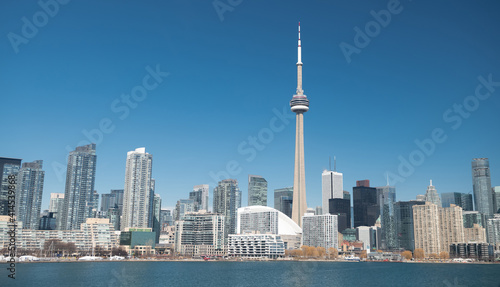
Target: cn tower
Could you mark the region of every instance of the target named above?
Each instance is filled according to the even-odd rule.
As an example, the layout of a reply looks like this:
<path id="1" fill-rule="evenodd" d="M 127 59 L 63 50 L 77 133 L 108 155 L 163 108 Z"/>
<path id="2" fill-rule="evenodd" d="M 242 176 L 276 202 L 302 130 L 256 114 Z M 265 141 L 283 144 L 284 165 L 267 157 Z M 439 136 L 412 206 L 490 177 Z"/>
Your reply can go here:
<path id="1" fill-rule="evenodd" d="M 307 209 L 306 197 L 305 174 L 304 149 L 303 122 L 303 114 L 309 110 L 309 101 L 303 92 L 302 85 L 302 71 L 301 50 L 300 27 L 300 23 L 299 21 L 298 32 L 298 52 L 297 73 L 297 86 L 296 93 L 290 102 L 292 112 L 296 113 L 296 124 L 295 159 L 294 176 L 293 195 L 292 220 L 302 227 L 301 219 Z"/>

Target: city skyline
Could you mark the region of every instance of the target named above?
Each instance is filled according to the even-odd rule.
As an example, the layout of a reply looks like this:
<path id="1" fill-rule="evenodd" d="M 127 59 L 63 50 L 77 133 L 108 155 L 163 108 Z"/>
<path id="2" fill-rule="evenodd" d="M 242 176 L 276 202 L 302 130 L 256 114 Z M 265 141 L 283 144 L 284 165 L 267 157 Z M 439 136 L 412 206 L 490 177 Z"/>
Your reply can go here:
<path id="1" fill-rule="evenodd" d="M 444 3 L 436 3 L 430 16 L 428 5 L 402 2 L 398 14 L 392 14 L 390 22 L 357 53 L 351 54 L 349 64 L 338 44 L 355 45 L 356 27 L 363 28 L 375 18 L 370 12 L 388 8 L 380 3 L 315 3 L 315 9 L 292 1 L 287 7 L 289 13 L 278 13 L 284 5 L 267 4 L 264 12 L 258 3 L 245 3 L 226 13 L 222 22 L 210 3 L 199 7 L 186 4 L 165 4 L 154 9 L 141 6 L 72 3 L 61 7 L 56 16 L 15 53 L 7 36 L 0 46 L 5 57 L 5 80 L 0 87 L 6 96 L 2 98 L 7 110 L 0 116 L 3 122 L 16 121 L 16 128 L 0 146 L 2 157 L 44 161 L 45 179 L 42 209 L 48 208 L 50 193 L 64 193 L 67 154 L 89 136 L 97 141 L 96 189 L 100 195 L 114 189 L 123 189 L 124 154 L 138 146 L 145 146 L 155 156 L 154 175 L 164 207 L 173 207 L 176 201 L 186 197 L 194 184 L 210 184 L 211 199 L 217 182 L 212 175 L 225 173 L 243 183 L 249 174 L 258 174 L 268 179 L 268 191 L 293 185 L 293 115 L 286 106 L 295 81 L 294 69 L 297 20 L 301 20 L 305 37 L 304 82 L 314 101 L 314 110 L 305 122 L 305 143 L 308 207 L 321 206 L 321 172 L 328 166 L 328 156 L 337 156 L 338 169 L 344 176 L 344 189 L 351 192 L 356 180 L 370 179 L 374 186 L 385 186 L 387 171 L 397 175 L 401 156 L 413 170 L 403 174 L 404 182 L 397 182 L 397 200 L 409 200 L 425 191 L 428 179 L 432 178 L 440 193 L 451 192 L 470 193 L 472 189 L 470 162 L 472 158 L 489 157 L 492 187 L 500 185 L 500 155 L 496 144 L 500 139 L 499 129 L 489 128 L 500 120 L 497 110 L 500 104 L 496 82 L 500 81 L 499 37 L 494 32 L 499 20 L 489 13 L 499 7 L 495 2 L 457 4 L 462 8 L 452 12 Z M 41 8 L 35 3 L 12 4 L 1 12 L 8 25 L 1 28 L 4 35 L 11 33 L 22 34 L 22 17 L 30 18 Z M 135 107 L 125 110 L 121 95 L 131 93 L 148 76 L 145 87 L 153 87 L 143 101 L 134 101 Z M 480 93 L 492 93 L 488 99 L 479 98 L 478 107 L 461 113 L 455 112 L 455 105 L 469 106 L 474 103 L 475 88 L 481 84 Z M 71 27 L 84 22 L 89 15 L 104 24 L 100 29 L 90 26 L 81 26 L 81 33 L 74 33 Z M 132 12 L 148 16 L 144 23 L 122 17 Z M 425 158 L 420 165 L 413 164 L 408 155 L 413 154 L 417 163 L 420 149 Z M 115 42 L 124 43 L 122 51 L 114 50 Z M 262 13 L 262 20 L 255 24 L 256 12 Z M 251 145 L 249 137 L 257 138 L 258 146 Z M 117 99 L 119 112 L 110 108 Z M 256 82 L 259 88 L 258 94 L 251 89 Z M 166 106 L 179 108 L 164 113 Z M 272 195 L 268 193 L 268 205 L 272 206 Z M 270 123 L 273 119 L 277 129 L 272 131 Z M 18 109 L 30 116 L 19 117 Z M 248 190 L 243 189 L 244 207 Z M 33 145 L 32 137 L 41 139 Z M 187 13 L 197 16 L 185 19 Z M 172 31 L 169 26 L 181 27 Z M 423 14 L 428 20 L 422 24 Z M 215 40 L 221 45 L 210 45 Z"/>

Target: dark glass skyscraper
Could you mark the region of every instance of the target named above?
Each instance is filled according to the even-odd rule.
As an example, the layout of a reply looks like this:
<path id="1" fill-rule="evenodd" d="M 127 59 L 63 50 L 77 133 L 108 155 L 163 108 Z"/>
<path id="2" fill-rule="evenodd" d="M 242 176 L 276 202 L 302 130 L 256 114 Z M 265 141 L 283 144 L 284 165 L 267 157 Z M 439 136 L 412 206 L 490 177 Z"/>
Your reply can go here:
<path id="1" fill-rule="evenodd" d="M 394 204 L 396 201 L 396 191 L 395 187 L 391 186 L 386 186 L 382 187 L 377 187 L 377 192 L 378 204 L 380 208 L 381 228 L 380 240 L 379 245 L 381 249 L 388 250 L 392 250 L 397 248 L 396 235 L 396 230 L 394 211 Z"/>
<path id="2" fill-rule="evenodd" d="M 401 201 L 394 203 L 394 211 L 396 230 L 396 238 L 397 248 L 403 250 L 408 250 L 413 251 L 415 248 L 414 232 L 413 217 L 413 205 L 425 205 L 425 201 L 419 201 L 413 200 L 411 201 Z"/>
<path id="3" fill-rule="evenodd" d="M 62 214 L 58 228 L 62 230 L 71 230 L 80 229 L 80 224 L 85 222 L 86 218 L 92 217 L 92 210 L 95 206 L 94 186 L 95 182 L 96 162 L 96 144 L 88 144 L 90 145 L 80 146 L 70 153 L 68 159 L 64 203 Z"/>
<path id="4" fill-rule="evenodd" d="M 332 198 L 330 199 L 329 200 L 329 213 L 333 215 L 338 215 L 338 232 L 343 232 L 345 229 L 350 228 L 351 216 L 351 212 L 350 199 L 336 198 Z"/>
<path id="5" fill-rule="evenodd" d="M 42 170 L 43 160 L 37 160 L 33 162 L 23 163 L 18 175 L 16 202 L 16 211 L 17 221 L 23 222 L 23 229 L 30 229 L 35 230 L 39 228 L 39 222 L 43 192 L 44 176 L 45 172 Z"/>
<path id="6" fill-rule="evenodd" d="M 288 188 L 275 189 L 274 192 L 274 207 L 275 209 L 280 211 L 285 214 L 289 217 L 291 218 L 292 217 L 293 195 L 293 187 L 286 187 Z"/>
<path id="7" fill-rule="evenodd" d="M 451 206 L 450 205 L 450 204 L 454 204 L 461 207 L 463 211 L 471 211 L 473 210 L 472 201 L 472 194 L 461 193 L 455 192 L 450 192 L 448 193 L 442 193 L 441 195 L 442 207 L 446 208 Z"/>
<path id="8" fill-rule="evenodd" d="M 0 215 L 8 215 L 9 210 L 8 209 L 8 185 L 9 187 L 8 178 L 9 175 L 17 175 L 21 165 L 21 159 L 7 158 L 0 157 Z"/>
<path id="9" fill-rule="evenodd" d="M 380 212 L 377 199 L 377 189 L 369 186 L 369 180 L 363 180 L 361 181 L 357 181 L 357 186 L 353 188 L 353 198 L 354 220 L 354 228 L 361 226 L 373 226 L 379 216 Z"/>
<path id="10" fill-rule="evenodd" d="M 489 164 L 489 160 L 486 158 L 474 158 L 472 161 L 472 176 L 473 184 L 474 202 L 476 210 L 490 218 L 494 214 L 493 207 L 493 195 L 491 189 L 491 182 Z"/>

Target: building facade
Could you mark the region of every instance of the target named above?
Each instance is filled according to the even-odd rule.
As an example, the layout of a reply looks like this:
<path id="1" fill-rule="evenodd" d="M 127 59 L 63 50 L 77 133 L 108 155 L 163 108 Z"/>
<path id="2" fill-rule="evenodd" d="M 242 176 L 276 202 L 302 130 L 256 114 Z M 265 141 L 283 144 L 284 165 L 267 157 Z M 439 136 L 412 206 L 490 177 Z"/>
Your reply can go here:
<path id="1" fill-rule="evenodd" d="M 193 256 L 202 256 L 221 255 L 224 251 L 224 236 L 225 220 L 224 216 L 212 213 L 209 213 L 204 210 L 200 210 L 202 211 L 187 213 L 182 220 L 175 222 L 175 250 L 178 254 Z"/>
<path id="2" fill-rule="evenodd" d="M 401 201 L 394 203 L 395 224 L 396 238 L 397 249 L 402 250 L 409 250 L 413 252 L 415 248 L 414 224 L 413 215 L 413 205 L 423 205 L 426 203 L 423 201 L 412 200 L 410 201 Z"/>
<path id="3" fill-rule="evenodd" d="M 302 217 L 303 225 L 302 229 L 303 233 L 303 245 L 310 246 L 318 247 L 322 247 L 327 250 L 330 248 L 338 248 L 338 233 L 337 216 L 329 214 L 323 215 L 315 215 L 307 214 Z"/>
<path id="4" fill-rule="evenodd" d="M 275 189 L 274 192 L 274 208 L 285 214 L 291 218 L 292 217 L 293 195 L 293 187 L 286 187 L 288 188 Z"/>
<path id="5" fill-rule="evenodd" d="M 464 242 L 487 242 L 487 240 L 486 229 L 477 224 L 474 224 L 472 228 L 464 228 Z"/>
<path id="6" fill-rule="evenodd" d="M 494 213 L 493 200 L 493 196 L 491 190 L 491 179 L 490 175 L 489 162 L 488 158 L 474 158 L 472 161 L 472 178 L 473 184 L 474 202 L 476 210 L 483 214 L 489 218 L 491 218 Z"/>
<path id="7" fill-rule="evenodd" d="M 232 257 L 255 258 L 267 258 L 276 259 L 284 256 L 285 252 L 285 247 L 284 242 L 279 235 L 271 234 L 254 234 L 251 233 L 247 234 L 233 234 L 229 235 L 228 248 L 228 256 Z"/>
<path id="8" fill-rule="evenodd" d="M 330 199 L 335 198 L 342 199 L 344 195 L 343 192 L 343 174 L 333 171 L 324 170 L 322 174 L 322 208 L 323 214 L 329 213 Z"/>
<path id="9" fill-rule="evenodd" d="M 442 193 L 441 195 L 442 207 L 450 207 L 451 204 L 453 204 L 461 207 L 463 211 L 472 211 L 473 207 L 472 194 L 461 193 L 455 192 L 451 192 L 447 193 Z"/>
<path id="10" fill-rule="evenodd" d="M 329 200 L 329 214 L 336 215 L 338 216 L 338 226 L 339 232 L 341 232 L 348 228 L 350 228 L 351 224 L 351 212 L 350 199 L 338 198 L 333 198 Z"/>
<path id="11" fill-rule="evenodd" d="M 439 226 L 439 217 L 438 206 L 430 202 L 426 201 L 425 205 L 413 205 L 413 213 L 415 244 L 415 249 L 420 248 L 424 250 L 426 256 L 432 253 L 439 254 L 441 250 L 440 243 L 441 241 L 440 236 L 441 234 Z"/>
<path id="12" fill-rule="evenodd" d="M 357 181 L 357 186 L 353 188 L 353 198 L 354 220 L 354 227 L 363 226 L 373 226 L 379 216 L 380 212 L 380 208 L 378 205 L 377 193 L 377 189 L 369 186 L 369 180 L 363 180 L 361 181 Z"/>
<path id="13" fill-rule="evenodd" d="M 487 220 L 487 228 L 488 242 L 492 244 L 498 245 L 500 242 L 500 214 L 495 214 L 494 217 Z"/>
<path id="14" fill-rule="evenodd" d="M 268 183 L 263 177 L 256 175 L 248 175 L 248 206 L 258 205 L 261 206 L 267 206 L 267 187 Z"/>
<path id="15" fill-rule="evenodd" d="M 43 161 L 37 160 L 33 162 L 23 163 L 18 175 L 16 193 L 16 205 L 15 209 L 16 211 L 17 221 L 23 222 L 23 228 L 35 230 L 39 228 L 39 224 L 43 192 L 44 178 L 45 173 L 42 169 Z"/>
<path id="16" fill-rule="evenodd" d="M 387 185 L 382 187 L 377 187 L 377 201 L 380 208 L 381 229 L 379 247 L 380 245 L 380 249 L 387 250 L 392 250 L 397 249 L 396 224 L 395 219 L 394 208 L 394 204 L 396 201 L 396 191 L 395 187 Z"/>
<path id="17" fill-rule="evenodd" d="M 183 220 L 184 215 L 191 212 L 196 212 L 196 202 L 192 199 L 181 199 L 177 201 L 176 206 L 174 212 L 174 221 L 181 220 Z"/>
<path id="18" fill-rule="evenodd" d="M 123 231 L 127 228 L 148 228 L 148 227 L 152 228 L 152 208 L 154 197 L 154 186 L 152 178 L 152 162 L 153 156 L 145 151 L 145 148 L 138 148 L 134 151 L 129 151 L 127 154 L 124 191 L 123 210 L 121 224 L 121 230 Z"/>
<path id="19" fill-rule="evenodd" d="M 463 221 L 462 208 L 451 203 L 451 206 L 446 208 L 438 208 L 439 212 L 440 226 L 440 241 L 441 251 L 448 251 L 450 244 L 458 242 L 464 242 L 464 234 Z"/>
<path id="20" fill-rule="evenodd" d="M 227 234 L 236 234 L 237 215 L 237 211 L 241 206 L 241 192 L 239 189 L 237 180 L 233 179 L 226 179 L 219 182 L 217 187 L 214 189 L 213 212 L 219 214 L 224 215 L 225 221 L 225 230 L 224 228 L 226 243 L 227 241 Z"/>
<path id="21" fill-rule="evenodd" d="M 93 217 L 93 211 L 95 204 L 94 190 L 96 169 L 96 144 L 88 144 L 90 145 L 80 146 L 70 153 L 68 159 L 64 200 L 64 206 L 60 218 L 58 218 L 58 229 L 63 230 L 76 230 L 80 229 L 80 225 L 85 222 L 87 218 Z"/>

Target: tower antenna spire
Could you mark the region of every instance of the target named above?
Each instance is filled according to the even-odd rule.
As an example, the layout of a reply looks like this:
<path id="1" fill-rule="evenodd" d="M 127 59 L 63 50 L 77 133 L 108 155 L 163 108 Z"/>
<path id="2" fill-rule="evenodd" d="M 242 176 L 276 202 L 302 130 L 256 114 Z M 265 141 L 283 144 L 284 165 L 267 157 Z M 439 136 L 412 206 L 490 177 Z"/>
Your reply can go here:
<path id="1" fill-rule="evenodd" d="M 336 156 L 334 156 L 334 170 L 336 173 Z"/>

